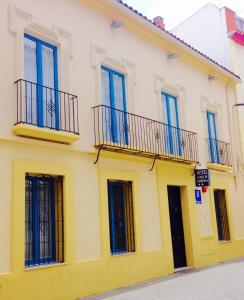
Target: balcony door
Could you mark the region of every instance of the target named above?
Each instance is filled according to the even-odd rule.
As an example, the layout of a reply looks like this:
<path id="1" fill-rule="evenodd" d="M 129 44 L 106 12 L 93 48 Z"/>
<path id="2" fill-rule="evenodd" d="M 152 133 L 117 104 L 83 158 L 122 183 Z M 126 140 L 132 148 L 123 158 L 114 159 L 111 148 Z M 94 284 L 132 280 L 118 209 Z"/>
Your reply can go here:
<path id="1" fill-rule="evenodd" d="M 102 94 L 103 114 L 103 130 L 104 140 L 107 142 L 112 142 L 117 143 L 123 145 L 128 143 L 128 129 L 126 108 L 125 81 L 124 74 L 119 73 L 106 67 L 102 66 L 101 74 L 102 86 Z"/>
<path id="2" fill-rule="evenodd" d="M 162 93 L 163 118 L 164 126 L 164 135 L 163 152 L 166 153 L 174 155 L 174 154 L 181 155 L 182 155 L 181 143 L 180 134 L 179 124 L 178 107 L 177 98 L 167 93 Z"/>
<path id="3" fill-rule="evenodd" d="M 24 52 L 25 64 L 25 78 L 26 82 L 25 87 L 25 99 L 26 123 L 58 130 L 59 128 L 59 114 L 58 91 L 57 93 L 58 85 L 57 58 L 57 48 L 54 46 L 33 37 L 29 35 L 25 34 Z"/>
<path id="4" fill-rule="evenodd" d="M 208 129 L 209 141 L 209 147 L 211 163 L 220 163 L 220 159 L 218 146 L 218 142 L 216 126 L 216 114 L 211 112 L 207 112 Z"/>

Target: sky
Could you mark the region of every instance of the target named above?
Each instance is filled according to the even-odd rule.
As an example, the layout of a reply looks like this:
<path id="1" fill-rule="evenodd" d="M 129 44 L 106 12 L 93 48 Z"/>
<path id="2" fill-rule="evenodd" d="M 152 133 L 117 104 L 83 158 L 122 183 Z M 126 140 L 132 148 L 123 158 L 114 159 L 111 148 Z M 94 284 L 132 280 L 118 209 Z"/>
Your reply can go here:
<path id="1" fill-rule="evenodd" d="M 209 1 L 205 0 L 152 0 L 125 0 L 123 1 L 132 6 L 138 10 L 151 19 L 158 15 L 163 17 L 167 30 L 170 30 L 192 14 L 199 9 L 209 2 L 211 2 L 215 4 L 219 7 L 227 6 L 236 12 L 238 16 L 242 17 L 244 18 L 244 0 L 213 0 Z"/>

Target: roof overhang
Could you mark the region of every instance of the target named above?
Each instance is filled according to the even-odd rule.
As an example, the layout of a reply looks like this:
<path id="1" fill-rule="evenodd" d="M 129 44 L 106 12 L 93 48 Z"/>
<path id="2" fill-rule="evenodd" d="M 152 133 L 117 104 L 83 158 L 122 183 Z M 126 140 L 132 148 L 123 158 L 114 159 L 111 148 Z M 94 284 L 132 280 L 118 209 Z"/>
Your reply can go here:
<path id="1" fill-rule="evenodd" d="M 211 73 L 219 77 L 225 78 L 225 80 L 230 80 L 234 83 L 242 82 L 239 76 L 235 74 L 206 55 L 202 53 L 171 33 L 165 30 L 159 28 L 150 20 L 137 11 L 130 7 L 120 0 L 81 0 L 81 2 L 91 7 L 96 10 L 100 11 L 102 10 L 104 14 L 112 19 L 119 19 L 124 22 L 124 25 L 142 35 L 147 35 L 152 41 L 157 42 L 164 46 L 167 50 L 167 47 L 173 46 L 176 52 L 178 51 L 180 55 L 185 57 L 186 59 L 190 59 L 196 63 L 199 64 L 199 63 L 204 67 L 206 72 Z"/>

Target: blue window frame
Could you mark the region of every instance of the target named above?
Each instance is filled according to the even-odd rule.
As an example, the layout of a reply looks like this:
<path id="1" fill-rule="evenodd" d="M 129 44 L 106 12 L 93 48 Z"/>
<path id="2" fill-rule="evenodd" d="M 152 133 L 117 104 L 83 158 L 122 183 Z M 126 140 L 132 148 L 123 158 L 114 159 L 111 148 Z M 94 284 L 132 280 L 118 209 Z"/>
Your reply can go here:
<path id="1" fill-rule="evenodd" d="M 47 127 L 53 129 L 59 130 L 59 106 L 58 83 L 58 78 L 57 47 L 36 38 L 25 33 L 24 37 L 25 43 L 24 42 L 25 50 L 25 81 L 35 83 L 36 89 L 34 90 L 33 84 L 26 84 L 25 92 L 26 96 L 26 101 L 25 105 L 27 120 L 28 123 L 42 127 Z"/>
<path id="2" fill-rule="evenodd" d="M 220 158 L 218 146 L 217 130 L 216 125 L 216 114 L 208 111 L 207 112 L 208 131 L 209 139 L 210 156 L 212 164 L 213 163 L 220 163 Z"/>
<path id="3" fill-rule="evenodd" d="M 132 182 L 122 181 L 110 181 L 109 179 L 108 184 L 109 215 L 110 235 L 110 249 L 112 255 L 125 253 L 130 252 L 134 252 L 135 250 L 134 224 L 133 207 L 132 186 Z"/>
<path id="4" fill-rule="evenodd" d="M 128 145 L 128 130 L 127 117 L 125 83 L 125 75 L 104 66 L 103 65 L 101 69 L 102 87 L 102 104 L 106 106 L 104 110 L 103 122 L 104 122 L 103 126 L 105 129 L 104 135 L 105 135 L 107 140 L 115 143 L 124 144 Z"/>
<path id="5" fill-rule="evenodd" d="M 26 178 L 25 214 L 25 265 L 26 267 L 57 262 L 63 262 L 64 253 L 63 250 L 63 210 L 62 187 L 62 179 L 42 175 L 38 176 L 31 176 L 27 175 Z"/>
<path id="6" fill-rule="evenodd" d="M 163 115 L 164 123 L 168 126 L 164 126 L 164 143 L 165 151 L 166 153 L 182 155 L 181 139 L 180 132 L 179 124 L 178 107 L 177 98 L 167 93 L 162 92 L 161 95 L 162 95 Z"/>

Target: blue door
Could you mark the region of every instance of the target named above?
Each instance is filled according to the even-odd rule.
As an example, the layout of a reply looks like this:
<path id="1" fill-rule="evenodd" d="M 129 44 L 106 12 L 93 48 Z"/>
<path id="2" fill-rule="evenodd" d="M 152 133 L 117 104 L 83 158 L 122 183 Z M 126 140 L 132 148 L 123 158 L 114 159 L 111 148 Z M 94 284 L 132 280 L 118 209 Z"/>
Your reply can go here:
<path id="1" fill-rule="evenodd" d="M 209 112 L 207 112 L 208 129 L 210 154 L 211 162 L 214 163 L 220 163 L 220 159 L 218 146 L 218 142 L 216 126 L 216 117 L 215 113 Z"/>
<path id="2" fill-rule="evenodd" d="M 167 93 L 162 93 L 163 116 L 165 126 L 164 127 L 164 153 L 175 154 L 182 155 L 181 143 L 180 134 L 179 124 L 178 109 L 177 98 Z"/>
<path id="3" fill-rule="evenodd" d="M 25 262 L 26 266 L 38 265 L 53 262 L 56 260 L 56 245 L 55 212 L 54 179 L 50 177 L 26 176 L 26 196 L 25 207 L 26 229 L 25 227 L 26 234 L 25 245 L 26 243 L 25 254 Z"/>
<path id="4" fill-rule="evenodd" d="M 58 130 L 59 128 L 59 107 L 58 82 L 57 59 L 57 48 L 54 46 L 33 37 L 25 33 L 25 41 L 24 45 L 25 51 L 25 78 L 26 82 L 25 89 L 26 101 L 25 105 L 26 117 L 26 123 Z"/>
<path id="5" fill-rule="evenodd" d="M 113 254 L 126 253 L 126 236 L 125 213 L 125 207 L 124 209 L 125 204 L 123 184 L 119 182 L 108 182 L 109 209 L 110 236 L 110 241 L 111 253 Z"/>
<path id="6" fill-rule="evenodd" d="M 103 110 L 103 132 L 105 141 L 111 141 L 115 143 L 124 144 L 128 144 L 128 129 L 126 109 L 125 83 L 124 74 L 119 73 L 106 67 L 102 66 L 101 74 L 102 82 L 102 104 L 104 105 Z"/>

